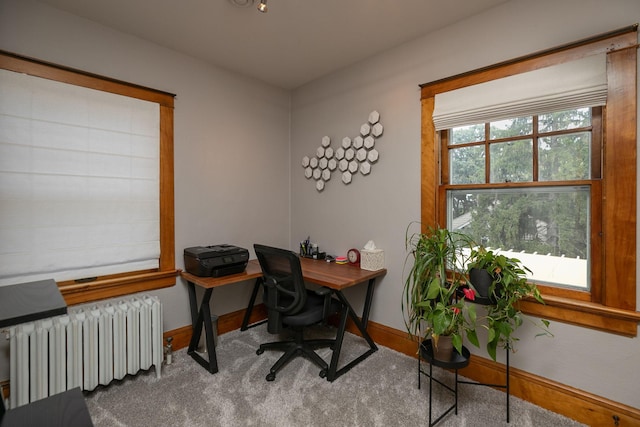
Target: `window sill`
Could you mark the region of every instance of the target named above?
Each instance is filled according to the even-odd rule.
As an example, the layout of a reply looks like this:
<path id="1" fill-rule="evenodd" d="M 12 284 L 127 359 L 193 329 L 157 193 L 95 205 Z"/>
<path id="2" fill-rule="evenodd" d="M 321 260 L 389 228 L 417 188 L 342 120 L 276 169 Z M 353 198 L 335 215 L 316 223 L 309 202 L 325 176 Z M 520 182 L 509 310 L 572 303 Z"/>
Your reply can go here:
<path id="1" fill-rule="evenodd" d="M 87 283 L 64 282 L 59 284 L 60 291 L 68 305 L 72 305 L 125 295 L 134 293 L 173 286 L 176 282 L 176 278 L 179 274 L 180 270 L 174 269 L 172 270 L 157 272 L 138 272 L 140 273 L 119 277 L 98 279 Z"/>
<path id="2" fill-rule="evenodd" d="M 545 305 L 532 301 L 522 301 L 519 306 L 524 313 L 547 319 L 595 329 L 630 337 L 637 336 L 640 319 L 640 312 L 624 310 L 605 306 L 598 304 L 555 296 L 544 296 Z"/>

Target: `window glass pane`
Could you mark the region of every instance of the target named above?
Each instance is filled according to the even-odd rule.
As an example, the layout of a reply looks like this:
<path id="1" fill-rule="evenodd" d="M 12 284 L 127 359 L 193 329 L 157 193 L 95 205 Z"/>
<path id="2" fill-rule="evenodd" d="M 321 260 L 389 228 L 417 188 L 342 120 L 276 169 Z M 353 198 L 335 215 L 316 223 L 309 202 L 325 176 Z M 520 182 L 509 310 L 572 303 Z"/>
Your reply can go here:
<path id="1" fill-rule="evenodd" d="M 591 132 L 580 132 L 578 133 L 561 135 L 557 136 L 543 137 L 538 139 L 539 177 L 539 181 L 552 181 L 582 179 L 590 179 L 590 160 Z"/>
<path id="2" fill-rule="evenodd" d="M 490 149 L 490 183 L 513 182 L 525 182 L 532 181 L 533 177 L 533 164 L 532 160 L 533 150 L 532 139 L 528 139 L 491 144 Z"/>
<path id="3" fill-rule="evenodd" d="M 532 273 L 529 277 L 536 282 L 571 288 L 589 289 L 589 256 L 590 186 L 575 187 L 563 187 L 500 189 L 453 190 L 447 191 L 447 227 L 452 230 L 465 232 L 479 244 L 520 260 Z"/>
<path id="4" fill-rule="evenodd" d="M 520 136 L 531 135 L 533 131 L 533 119 L 531 115 L 526 117 L 512 118 L 498 121 L 490 123 L 490 140 L 514 137 Z"/>
<path id="5" fill-rule="evenodd" d="M 591 108 L 581 108 L 578 109 L 539 115 L 539 132 L 549 132 L 574 129 L 583 127 L 587 127 L 591 125 Z"/>
<path id="6" fill-rule="evenodd" d="M 449 150 L 450 156 L 450 184 L 472 184 L 485 183 L 485 162 L 484 145 L 472 146 L 458 148 Z"/>
<path id="7" fill-rule="evenodd" d="M 474 124 L 476 125 L 471 125 L 452 128 L 450 134 L 450 144 L 452 145 L 484 141 L 485 129 L 485 124 Z"/>

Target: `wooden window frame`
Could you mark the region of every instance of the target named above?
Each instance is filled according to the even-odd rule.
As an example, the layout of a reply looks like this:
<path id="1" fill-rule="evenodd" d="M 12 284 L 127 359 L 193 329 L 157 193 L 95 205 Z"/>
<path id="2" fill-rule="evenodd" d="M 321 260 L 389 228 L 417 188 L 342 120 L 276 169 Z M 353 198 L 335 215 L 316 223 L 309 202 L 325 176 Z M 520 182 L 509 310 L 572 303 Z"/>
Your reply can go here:
<path id="1" fill-rule="evenodd" d="M 159 268 L 102 276 L 86 282 L 81 280 L 59 282 L 58 285 L 67 303 L 71 305 L 144 291 L 172 286 L 176 284 L 176 277 L 179 272 L 175 267 L 174 183 L 173 136 L 174 95 L 172 94 L 53 64 L 0 50 L 0 68 L 65 83 L 157 103 L 160 111 L 160 175 L 159 179 L 160 213 L 160 251 Z"/>
<path id="2" fill-rule="evenodd" d="M 606 53 L 608 94 L 603 116 L 604 125 L 602 161 L 603 165 L 600 203 L 593 204 L 602 211 L 601 230 L 592 231 L 592 245 L 600 245 L 601 258 L 591 262 L 592 269 L 596 269 L 594 277 L 601 277 L 599 283 L 593 283 L 589 298 L 579 299 L 541 287 L 546 305 L 524 300 L 520 307 L 528 314 L 627 336 L 636 336 L 640 314 L 636 310 L 636 245 L 637 215 L 636 211 L 637 91 L 637 25 L 618 30 L 426 84 L 421 85 L 421 220 L 424 227 L 445 223 L 445 210 L 441 208 L 446 202 L 441 186 L 440 176 L 441 148 L 432 118 L 436 94 L 562 63 L 601 53 Z"/>

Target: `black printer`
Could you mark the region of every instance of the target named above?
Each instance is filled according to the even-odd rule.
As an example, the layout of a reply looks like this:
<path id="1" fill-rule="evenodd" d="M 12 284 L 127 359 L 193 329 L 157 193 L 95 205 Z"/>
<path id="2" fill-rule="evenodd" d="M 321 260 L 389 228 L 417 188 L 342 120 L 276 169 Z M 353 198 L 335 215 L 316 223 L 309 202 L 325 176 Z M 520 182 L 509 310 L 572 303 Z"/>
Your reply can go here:
<path id="1" fill-rule="evenodd" d="M 219 277 L 243 272 L 246 268 L 249 258 L 249 253 L 247 249 L 227 244 L 204 246 L 192 247 L 184 249 L 184 260 L 186 271 L 197 276 L 208 277 Z"/>

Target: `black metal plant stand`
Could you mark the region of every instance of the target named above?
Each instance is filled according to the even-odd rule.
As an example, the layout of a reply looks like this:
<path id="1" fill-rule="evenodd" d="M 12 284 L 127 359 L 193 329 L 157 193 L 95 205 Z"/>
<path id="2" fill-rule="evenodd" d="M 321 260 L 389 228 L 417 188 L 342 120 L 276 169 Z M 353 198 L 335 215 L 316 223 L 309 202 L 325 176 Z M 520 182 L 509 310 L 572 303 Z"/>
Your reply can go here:
<path id="1" fill-rule="evenodd" d="M 501 388 L 505 389 L 506 397 L 506 422 L 510 423 L 510 360 L 509 360 L 511 348 L 507 342 L 505 349 L 506 356 L 505 360 L 506 374 L 505 384 L 499 384 L 483 383 L 467 381 L 459 381 L 459 383 L 497 388 Z M 490 297 L 484 297 L 477 294 L 475 298 L 472 302 L 477 304 L 486 306 L 495 304 L 496 303 L 494 299 Z M 459 288 L 456 298 L 460 297 L 463 295 L 461 290 Z"/>
<path id="2" fill-rule="evenodd" d="M 428 426 L 432 427 L 453 410 L 457 416 L 458 400 L 458 384 L 463 381 L 458 381 L 458 370 L 468 366 L 470 357 L 470 352 L 466 347 L 462 346 L 462 353 L 458 353 L 454 348 L 450 361 L 444 361 L 435 359 L 431 339 L 426 339 L 420 344 L 418 362 L 418 388 L 421 389 L 421 374 L 429 377 L 429 422 Z M 433 382 L 435 382 L 453 394 L 454 398 L 454 403 L 436 418 L 432 421 L 433 416 L 432 411 Z M 455 381 L 453 387 L 433 377 L 433 365 L 440 368 L 454 370 Z M 428 372 L 422 370 L 421 363 L 422 359 L 429 364 Z"/>
<path id="3" fill-rule="evenodd" d="M 510 374 L 510 370 L 509 357 L 510 349 L 507 343 L 506 352 L 506 358 L 505 362 L 506 368 L 506 379 L 504 384 L 481 383 L 461 380 L 459 383 L 497 388 L 504 388 L 506 393 L 506 422 L 509 423 L 510 421 L 510 380 L 509 382 Z"/>

